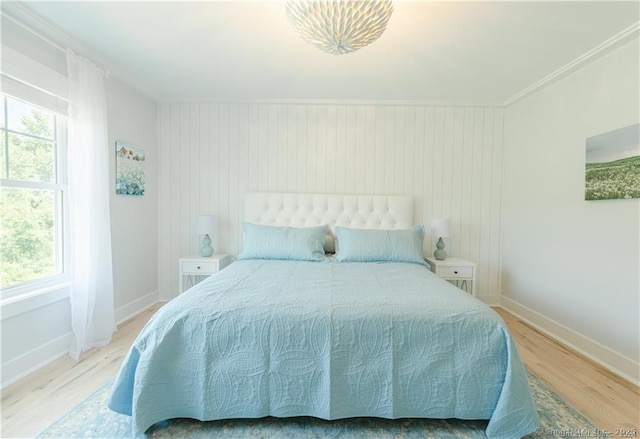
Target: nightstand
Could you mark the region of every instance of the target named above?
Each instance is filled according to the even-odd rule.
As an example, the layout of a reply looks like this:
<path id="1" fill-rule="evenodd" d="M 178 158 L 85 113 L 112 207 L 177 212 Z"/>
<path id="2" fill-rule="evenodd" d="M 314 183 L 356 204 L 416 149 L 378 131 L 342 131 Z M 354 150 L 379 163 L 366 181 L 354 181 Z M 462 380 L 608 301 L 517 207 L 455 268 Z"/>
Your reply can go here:
<path id="1" fill-rule="evenodd" d="M 461 258 L 448 258 L 444 260 L 437 260 L 433 257 L 426 257 L 425 259 L 430 266 L 431 270 L 438 276 L 450 282 L 463 289 L 474 296 L 476 295 L 476 264 Z"/>
<path id="2" fill-rule="evenodd" d="M 187 289 L 195 285 L 203 280 L 207 277 L 212 275 L 220 271 L 231 263 L 231 256 L 227 254 L 214 254 L 210 257 L 192 256 L 179 258 L 179 295 Z"/>

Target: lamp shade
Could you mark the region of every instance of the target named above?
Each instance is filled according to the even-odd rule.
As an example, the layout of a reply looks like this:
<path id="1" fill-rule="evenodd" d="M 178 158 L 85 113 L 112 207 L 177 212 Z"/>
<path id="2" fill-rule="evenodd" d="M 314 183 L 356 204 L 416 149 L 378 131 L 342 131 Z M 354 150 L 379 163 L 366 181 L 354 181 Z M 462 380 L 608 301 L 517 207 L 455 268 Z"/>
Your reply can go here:
<path id="1" fill-rule="evenodd" d="M 449 219 L 433 219 L 430 224 L 431 230 L 434 237 L 450 237 L 451 231 L 451 224 Z"/>
<path id="2" fill-rule="evenodd" d="M 199 215 L 196 220 L 196 232 L 199 234 L 206 234 L 213 235 L 216 229 L 216 221 L 214 216 L 208 215 Z"/>

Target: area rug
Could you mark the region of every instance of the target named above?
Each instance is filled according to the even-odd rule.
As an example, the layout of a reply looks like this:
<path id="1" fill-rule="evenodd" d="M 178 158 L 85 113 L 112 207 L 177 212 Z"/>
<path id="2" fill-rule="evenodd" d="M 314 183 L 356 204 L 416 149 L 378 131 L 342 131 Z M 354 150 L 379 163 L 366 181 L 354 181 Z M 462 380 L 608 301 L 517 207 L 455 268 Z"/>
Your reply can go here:
<path id="1" fill-rule="evenodd" d="M 392 439 L 429 438 L 439 439 L 460 438 L 485 438 L 486 421 L 409 419 L 389 420 L 374 418 L 360 418 L 331 421 L 305 417 L 301 418 L 266 418 L 201 422 L 188 419 L 176 419 L 157 424 L 139 438 L 227 438 L 236 439 L 269 438 L 366 439 Z M 131 418 L 111 412 L 106 405 L 113 379 L 105 384 L 64 416 L 39 434 L 38 438 L 131 438 Z M 592 423 L 561 398 L 542 381 L 529 372 L 528 378 L 541 422 L 539 429 L 527 438 L 562 438 L 573 437 L 591 432 L 593 437 L 607 437 L 594 433 L 599 431 Z"/>

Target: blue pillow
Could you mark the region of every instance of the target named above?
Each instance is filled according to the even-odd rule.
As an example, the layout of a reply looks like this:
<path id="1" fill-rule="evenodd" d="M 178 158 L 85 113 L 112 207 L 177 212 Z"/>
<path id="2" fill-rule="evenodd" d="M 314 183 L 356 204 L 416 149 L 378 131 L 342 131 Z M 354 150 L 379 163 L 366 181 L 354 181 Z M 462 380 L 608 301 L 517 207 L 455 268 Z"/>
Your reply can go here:
<path id="1" fill-rule="evenodd" d="M 288 260 L 321 261 L 326 260 L 324 249 L 325 240 L 328 232 L 328 226 L 308 227 L 303 228 L 291 227 L 279 227 L 260 225 L 244 222 L 242 226 L 244 233 L 244 249 L 238 259 L 273 259 Z"/>
<path id="2" fill-rule="evenodd" d="M 423 252 L 424 228 L 421 224 L 408 229 L 396 230 L 370 230 L 336 227 L 336 237 L 338 245 L 337 262 L 407 262 L 425 265 Z"/>

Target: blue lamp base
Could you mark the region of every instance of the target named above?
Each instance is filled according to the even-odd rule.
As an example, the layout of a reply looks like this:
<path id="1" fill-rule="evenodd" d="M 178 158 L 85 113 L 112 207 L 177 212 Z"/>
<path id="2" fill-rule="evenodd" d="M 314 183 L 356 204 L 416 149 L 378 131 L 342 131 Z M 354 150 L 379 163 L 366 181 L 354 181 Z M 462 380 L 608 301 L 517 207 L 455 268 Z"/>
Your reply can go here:
<path id="1" fill-rule="evenodd" d="M 211 246 L 211 242 L 212 242 L 208 234 L 206 234 L 203 239 L 201 248 L 200 253 L 202 257 L 211 257 L 213 253 L 213 247 Z"/>
<path id="2" fill-rule="evenodd" d="M 440 237 L 436 245 L 437 249 L 434 252 L 434 256 L 436 260 L 445 260 L 447 256 L 447 252 L 444 250 L 445 246 L 443 239 Z"/>

